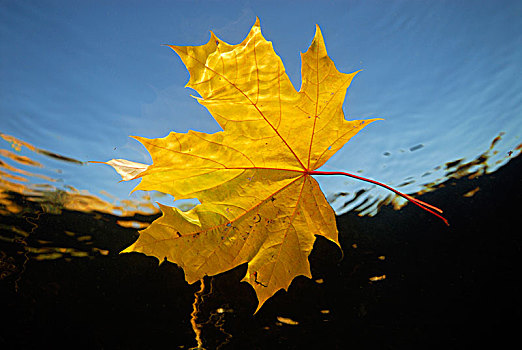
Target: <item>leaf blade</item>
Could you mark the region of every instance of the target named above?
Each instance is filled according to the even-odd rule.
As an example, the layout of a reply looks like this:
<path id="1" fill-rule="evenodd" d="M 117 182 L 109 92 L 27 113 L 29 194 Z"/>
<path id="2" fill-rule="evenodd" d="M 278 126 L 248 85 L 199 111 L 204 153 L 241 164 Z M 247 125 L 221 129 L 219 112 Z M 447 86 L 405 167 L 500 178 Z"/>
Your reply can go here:
<path id="1" fill-rule="evenodd" d="M 272 44 L 263 37 L 258 19 L 243 42 L 236 45 L 227 44 L 212 33 L 209 42 L 199 46 L 169 46 L 178 54 L 191 75 L 187 87 L 195 89 L 200 95 L 198 102 L 205 106 L 224 130 L 213 134 L 190 131 L 186 133 L 172 132 L 164 138 L 152 139 L 136 137 L 151 154 L 153 164 L 135 173 L 142 180 L 136 189 L 158 191 L 171 194 L 177 199 L 198 198 L 201 204 L 187 212 L 161 205 L 163 215 L 140 233 L 138 240 L 122 252 L 139 252 L 176 263 L 183 268 L 187 282 L 192 283 L 207 275 L 218 274 L 248 262 L 247 273 L 243 280 L 253 286 L 259 301 L 257 311 L 279 288 L 287 289 L 293 279 L 300 275 L 311 277 L 308 259 L 317 235 L 323 236 L 340 247 L 334 213 L 311 172 L 321 166 L 353 136 L 372 121 L 346 121 L 341 108 L 348 88 L 356 73 L 340 73 L 328 56 L 319 26 L 309 50 L 302 55 L 303 85 L 298 93 L 291 83 L 282 62 L 273 49 Z"/>

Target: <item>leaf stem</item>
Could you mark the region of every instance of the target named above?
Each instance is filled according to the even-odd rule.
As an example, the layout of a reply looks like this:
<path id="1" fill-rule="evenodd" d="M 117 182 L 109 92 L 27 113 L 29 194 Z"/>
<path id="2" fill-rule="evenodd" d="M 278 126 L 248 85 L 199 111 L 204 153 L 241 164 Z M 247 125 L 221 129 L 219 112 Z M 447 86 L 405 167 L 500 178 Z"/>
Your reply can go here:
<path id="1" fill-rule="evenodd" d="M 377 181 L 349 173 L 345 172 L 331 171 L 310 171 L 309 174 L 312 175 L 341 175 L 350 177 L 367 182 L 380 186 L 389 190 L 413 203 L 421 208 L 426 211 L 427 211 L 441 219 L 448 227 L 449 225 L 447 219 L 440 215 L 443 211 L 436 207 L 424 202 L 414 198 L 395 189 L 387 185 Z"/>

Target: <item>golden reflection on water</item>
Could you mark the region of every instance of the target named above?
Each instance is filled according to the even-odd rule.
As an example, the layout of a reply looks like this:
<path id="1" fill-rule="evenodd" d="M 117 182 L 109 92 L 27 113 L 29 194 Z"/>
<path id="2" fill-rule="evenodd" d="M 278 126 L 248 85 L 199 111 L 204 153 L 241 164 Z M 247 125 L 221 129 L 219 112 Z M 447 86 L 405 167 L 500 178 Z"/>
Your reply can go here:
<path id="1" fill-rule="evenodd" d="M 522 143 L 502 157 L 491 164 L 491 159 L 499 153 L 494 149 L 505 133 L 502 132 L 492 140 L 488 149 L 471 161 L 466 162 L 462 159 L 458 159 L 447 163 L 443 166 L 439 166 L 425 173 L 420 178 L 429 175 L 442 169 L 444 172 L 441 177 L 429 183 L 423 185 L 421 191 L 411 194 L 413 198 L 445 186 L 449 182 L 464 177 L 472 179 L 489 173 L 491 168 L 496 168 L 496 166 L 503 163 L 511 158 L 517 157 L 522 152 Z M 342 208 L 346 208 L 352 204 L 357 202 L 361 197 L 365 199 L 350 209 L 356 212 L 361 216 L 367 215 L 372 216 L 376 214 L 382 206 L 391 205 L 395 210 L 399 210 L 409 202 L 398 195 L 391 193 L 383 197 L 372 197 L 368 194 L 369 190 L 360 190 L 354 194 L 343 192 L 335 195 L 329 199 L 329 203 L 346 198 L 350 198 L 343 204 Z M 406 186 L 420 180 L 419 179 L 409 178 L 396 187 Z M 477 193 L 480 189 L 476 188 L 475 190 L 463 194 L 464 197 L 471 197 Z"/>
<path id="2" fill-rule="evenodd" d="M 292 325 L 298 325 L 299 323 L 299 322 L 289 318 L 280 316 L 277 316 L 277 320 L 282 324 Z"/>
<path id="3" fill-rule="evenodd" d="M 58 217 L 64 213 L 88 214 L 95 218 L 103 219 L 101 215 L 117 216 L 116 224 L 124 228 L 142 229 L 148 226 L 150 222 L 141 222 L 136 216 L 148 218 L 160 212 L 153 204 L 150 195 L 144 193 L 138 200 L 120 200 L 111 197 L 106 193 L 101 194 L 114 201 L 108 201 L 87 191 L 61 184 L 58 180 L 43 174 L 46 169 L 42 163 L 31 158 L 31 156 L 41 155 L 65 162 L 73 163 L 82 166 L 84 162 L 41 149 L 12 136 L 0 133 L 0 137 L 11 145 L 11 149 L 0 149 L 0 216 L 3 220 L 0 224 L 0 279 L 4 279 L 16 272 L 20 273 L 28 259 L 41 260 L 49 260 L 63 258 L 84 258 L 99 255 L 109 255 L 109 250 L 97 247 L 92 235 L 53 228 L 46 228 L 52 231 L 47 238 L 41 239 L 30 236 L 42 226 L 41 218 L 44 214 Z M 29 151 L 29 155 L 18 154 L 24 147 Z"/>
<path id="4" fill-rule="evenodd" d="M 386 275 L 384 273 L 383 275 L 375 276 L 369 278 L 370 281 L 373 282 L 380 281 L 386 279 Z"/>
<path id="5" fill-rule="evenodd" d="M 64 186 L 66 190 L 60 189 L 53 185 L 57 180 L 39 173 L 38 170 L 43 168 L 42 164 L 26 156 L 22 156 L 15 153 L 20 151 L 23 146 L 32 152 L 63 161 L 75 163 L 80 165 L 85 163 L 78 160 L 40 149 L 12 136 L 0 133 L 0 137 L 10 143 L 15 152 L 8 150 L 0 149 L 0 214 L 17 214 L 23 209 L 11 200 L 6 193 L 14 193 L 22 195 L 31 201 L 40 203 L 43 211 L 47 213 L 59 214 L 63 210 L 106 213 L 123 217 L 133 216 L 135 214 L 149 215 L 158 213 L 158 209 L 153 204 L 149 195 L 145 194 L 137 201 L 123 200 L 118 202 L 115 197 L 113 203 L 107 201 L 84 190 L 79 190 L 71 186 Z M 35 171 L 31 172 L 6 163 L 2 158 L 6 158 L 19 165 L 32 167 Z M 51 183 L 31 183 L 30 178 L 41 179 Z M 125 221 L 121 221 L 126 228 L 130 225 Z M 108 193 L 101 193 L 109 197 Z"/>
<path id="6" fill-rule="evenodd" d="M 80 258 L 109 254 L 108 250 L 102 247 L 97 247 L 92 235 L 56 230 L 55 235 L 48 239 L 36 239 L 30 236 L 42 225 L 39 221 L 42 214 L 59 216 L 65 213 L 83 213 L 92 214 L 94 219 L 101 221 L 106 220 L 101 216 L 106 215 L 114 216 L 114 222 L 122 228 L 138 230 L 146 228 L 151 220 L 142 222 L 139 217 L 149 218 L 158 214 L 159 210 L 155 207 L 149 194 L 142 192 L 142 197 L 137 200 L 119 200 L 104 192 L 99 193 L 111 201 L 102 198 L 87 191 L 61 184 L 60 181 L 45 174 L 45 165 L 31 157 L 38 155 L 81 166 L 84 162 L 41 149 L 12 136 L 0 133 L 0 137 L 11 145 L 11 149 L 0 149 L 0 217 L 4 218 L 0 224 L 0 280 L 19 270 L 23 271 L 23 267 L 17 268 L 17 259 L 13 259 L 14 254 L 22 255 L 25 260 L 18 264 L 24 265 L 28 259 L 41 260 Z M 502 133 L 493 139 L 488 149 L 470 162 L 459 159 L 438 167 L 432 171 L 444 170 L 444 174 L 441 178 L 423 186 L 417 195 L 443 187 L 451 180 L 466 176 L 471 179 L 486 174 L 491 165 L 487 162 L 497 153 L 494 148 L 504 135 Z M 384 198 L 364 197 L 366 190 L 361 190 L 345 203 L 345 207 L 363 195 L 364 200 L 353 209 L 361 215 L 374 215 L 382 205 L 392 205 L 396 210 L 408 203 L 400 197 L 391 194 Z M 518 156 L 522 150 L 521 144 L 497 162 Z M 462 195 L 469 198 L 479 191 L 478 187 Z M 332 201 L 350 195 L 347 193 L 341 193 L 330 199 Z M 9 224 L 7 219 L 19 218 L 18 224 Z M 371 281 L 383 280 L 386 276 L 375 276 Z M 29 155 L 19 154 L 23 147 L 29 151 Z M 63 245 L 62 238 L 66 238 L 72 243 Z M 15 252 L 1 251 L 7 246 Z M 411 177 L 407 182 L 416 182 Z"/>
<path id="7" fill-rule="evenodd" d="M 0 132 L 0 137 L 6 141 L 11 144 L 11 146 L 15 151 L 20 152 L 23 146 L 29 150 L 35 153 L 44 155 L 45 156 L 63 161 L 68 162 L 79 164 L 84 164 L 84 162 L 78 160 L 73 158 L 57 154 L 56 153 L 41 149 L 32 145 L 13 136 L 1 133 Z"/>

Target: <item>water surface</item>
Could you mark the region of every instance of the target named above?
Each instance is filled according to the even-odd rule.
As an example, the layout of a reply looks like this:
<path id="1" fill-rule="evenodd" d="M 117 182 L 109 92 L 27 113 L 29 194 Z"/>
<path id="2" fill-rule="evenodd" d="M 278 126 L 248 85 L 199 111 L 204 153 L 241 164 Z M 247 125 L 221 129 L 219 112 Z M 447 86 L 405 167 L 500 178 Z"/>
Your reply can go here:
<path id="1" fill-rule="evenodd" d="M 300 85 L 299 53 L 307 50 L 319 23 L 330 55 L 341 72 L 363 69 L 351 85 L 344 108 L 347 119 L 385 118 L 360 132 L 320 170 L 347 171 L 378 180 L 443 208 L 452 226 L 448 227 L 377 187 L 341 177 L 318 177 L 321 187 L 337 213 L 344 260 L 337 249 L 320 240 L 311 257 L 314 279 L 297 278 L 287 294 L 279 292 L 254 318 L 255 298 L 250 287 L 239 283 L 245 266 L 205 282 L 204 299 L 196 317 L 208 347 L 296 348 L 305 343 L 334 348 L 421 345 L 438 338 L 443 343 L 477 344 L 476 334 L 499 338 L 509 327 L 503 323 L 517 294 L 505 287 L 516 273 L 511 271 L 521 246 L 509 227 L 521 226 L 509 203 L 520 190 L 519 179 L 522 121 L 522 4 L 518 1 L 447 1 L 245 2 L 156 2 L 8 1 L 0 3 L 0 289 L 9 324 L 0 332 L 0 343 L 17 347 L 83 341 L 92 348 L 136 348 L 173 346 L 185 349 L 196 345 L 190 319 L 197 285 L 188 286 L 179 267 L 137 254 L 117 254 L 137 238 L 137 230 L 146 226 L 159 215 L 156 202 L 171 203 L 172 199 L 157 193 L 129 192 L 137 183 L 119 183 L 119 177 L 111 168 L 88 162 L 121 158 L 150 163 L 146 150 L 127 135 L 162 137 L 172 131 L 218 132 L 219 128 L 207 111 L 189 95 L 194 92 L 183 88 L 189 76 L 178 57 L 160 44 L 195 45 L 207 42 L 209 29 L 231 44 L 242 40 L 258 15 L 265 37 L 272 42 L 296 88 Z M 478 330 L 474 336 L 464 332 L 466 322 Z M 129 333 L 143 335 L 128 340 Z"/>

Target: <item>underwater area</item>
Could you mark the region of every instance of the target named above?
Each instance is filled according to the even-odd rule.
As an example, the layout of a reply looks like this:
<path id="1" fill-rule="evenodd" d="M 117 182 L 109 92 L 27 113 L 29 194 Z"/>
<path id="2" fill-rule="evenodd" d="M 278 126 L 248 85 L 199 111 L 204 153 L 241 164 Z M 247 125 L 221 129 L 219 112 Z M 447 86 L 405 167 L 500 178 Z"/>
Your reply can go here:
<path id="1" fill-rule="evenodd" d="M 171 347 L 181 349 L 193 348 L 197 344 L 191 322 L 195 322 L 205 349 L 298 349 L 312 345 L 318 348 L 399 348 L 438 345 L 448 348 L 469 347 L 489 342 L 494 345 L 510 344 L 515 339 L 517 326 L 512 320 L 520 315 L 518 269 L 522 243 L 516 227 L 520 226 L 522 157 L 518 156 L 492 174 L 485 174 L 483 165 L 488 155 L 483 155 L 472 164 L 448 164 L 448 180 L 416 198 L 443 207 L 450 223 L 448 228 L 438 219 L 410 204 L 396 211 L 391 203 L 383 205 L 375 216 L 361 216 L 351 211 L 337 217 L 337 221 L 344 257 L 333 243 L 318 238 L 310 257 L 313 278 L 297 277 L 287 292 L 279 291 L 253 316 L 258 301 L 251 286 L 240 282 L 247 268 L 243 265 L 226 273 L 204 279 L 203 284 L 186 284 L 181 268 L 167 262 L 158 266 L 158 260 L 138 253 L 117 254 L 137 238 L 137 227 L 146 225 L 159 216 L 146 206 L 123 210 L 81 193 L 7 188 L 4 181 L 0 209 L 1 226 L 0 257 L 2 316 L 4 321 L 0 341 L 3 349 L 67 345 L 98 349 L 131 349 Z M 468 171 L 474 166 L 480 166 L 474 173 Z"/>
<path id="2" fill-rule="evenodd" d="M 517 227 L 521 227 L 522 175 L 522 4 L 516 1 L 410 1 L 287 2 L 158 2 L 151 6 L 140 2 L 7 1 L 0 4 L 0 262 L 0 349 L 29 349 L 48 346 L 99 349 L 341 349 L 470 348 L 485 344 L 500 348 L 518 339 L 521 291 L 518 283 L 522 240 Z M 257 299 L 253 287 L 241 281 L 247 270 L 247 264 L 189 285 L 180 266 L 138 253 L 119 253 L 137 240 L 139 233 L 161 215 L 158 203 L 188 210 L 198 203 L 190 200 L 175 201 L 160 192 L 132 191 L 138 181 L 122 182 L 112 168 L 91 162 L 120 158 L 151 164 L 147 151 L 128 135 L 154 138 L 189 130 L 211 133 L 221 130 L 206 109 L 190 96 L 195 91 L 183 88 L 189 75 L 178 57 L 160 44 L 197 45 L 207 42 L 209 29 L 227 43 L 241 42 L 258 16 L 263 34 L 272 43 L 296 89 L 301 84 L 300 54 L 309 47 L 317 23 L 321 28 L 329 54 L 342 73 L 363 69 L 351 84 L 343 109 L 347 119 L 385 118 L 362 130 L 319 170 L 347 171 L 382 182 L 443 210 L 449 225 L 385 189 L 371 184 L 339 177 L 315 176 L 335 213 L 341 248 L 318 236 L 309 259 L 313 278 L 295 277 L 288 290 L 275 293 L 256 313 Z"/>

